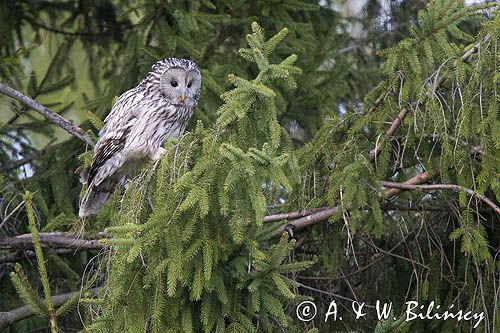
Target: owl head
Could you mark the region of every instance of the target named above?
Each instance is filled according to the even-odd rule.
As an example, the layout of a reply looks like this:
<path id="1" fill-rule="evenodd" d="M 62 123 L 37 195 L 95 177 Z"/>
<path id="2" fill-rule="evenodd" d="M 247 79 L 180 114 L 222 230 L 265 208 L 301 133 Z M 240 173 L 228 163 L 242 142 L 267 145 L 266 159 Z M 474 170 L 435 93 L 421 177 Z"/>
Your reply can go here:
<path id="1" fill-rule="evenodd" d="M 185 59 L 169 58 L 157 63 L 161 69 L 160 86 L 160 90 L 162 94 L 167 100 L 170 103 L 178 106 L 195 107 L 198 101 L 201 91 L 201 74 L 197 65 L 193 62 Z"/>

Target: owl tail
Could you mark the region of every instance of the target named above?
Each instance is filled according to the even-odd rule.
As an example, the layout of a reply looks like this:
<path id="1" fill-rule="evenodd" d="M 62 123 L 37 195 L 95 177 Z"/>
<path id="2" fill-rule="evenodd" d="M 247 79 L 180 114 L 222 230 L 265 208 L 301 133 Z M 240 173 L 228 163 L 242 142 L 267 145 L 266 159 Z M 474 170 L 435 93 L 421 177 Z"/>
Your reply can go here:
<path id="1" fill-rule="evenodd" d="M 96 214 L 97 212 L 108 199 L 111 193 L 107 190 L 103 190 L 95 187 L 91 185 L 88 187 L 87 191 L 82 199 L 80 203 L 79 212 L 79 217 L 84 218 Z"/>

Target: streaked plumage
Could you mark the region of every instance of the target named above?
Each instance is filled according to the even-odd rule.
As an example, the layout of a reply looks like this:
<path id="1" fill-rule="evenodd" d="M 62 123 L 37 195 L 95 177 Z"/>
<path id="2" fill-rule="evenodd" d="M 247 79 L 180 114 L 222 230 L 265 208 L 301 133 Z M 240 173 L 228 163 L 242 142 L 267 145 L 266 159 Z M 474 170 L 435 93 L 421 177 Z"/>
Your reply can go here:
<path id="1" fill-rule="evenodd" d="M 134 88 L 122 94 L 114 105 L 111 111 L 105 120 L 105 125 L 99 133 L 99 139 L 94 149 L 94 157 L 88 171 L 82 173 L 82 180 L 88 184 L 87 191 L 80 204 L 79 216 L 84 217 L 95 214 L 108 198 L 113 191 L 117 183 L 125 177 L 130 170 L 135 168 L 147 159 L 158 160 L 164 152 L 162 144 L 169 137 L 182 135 L 197 104 L 201 91 L 201 74 L 195 62 L 183 59 L 169 58 L 156 63 L 145 78 Z"/>

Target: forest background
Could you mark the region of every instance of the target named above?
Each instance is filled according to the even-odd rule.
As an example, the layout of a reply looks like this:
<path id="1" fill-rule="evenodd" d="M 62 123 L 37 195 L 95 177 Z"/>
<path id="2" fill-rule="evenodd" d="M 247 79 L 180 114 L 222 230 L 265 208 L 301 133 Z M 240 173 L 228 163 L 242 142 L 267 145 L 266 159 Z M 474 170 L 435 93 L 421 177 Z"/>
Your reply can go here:
<path id="1" fill-rule="evenodd" d="M 499 274 L 500 160 L 499 56 L 500 25 L 496 1 L 415 0 L 291 1 L 71 0 L 49 1 L 5 0 L 0 5 L 0 329 L 9 332 L 91 332 L 306 331 L 447 332 L 498 332 L 500 288 Z M 166 142 L 167 156 L 157 165 L 148 164 L 133 176 L 126 189 L 119 189 L 99 214 L 84 225 L 76 217 L 82 187 L 77 171 L 89 164 L 97 134 L 116 97 L 137 84 L 157 60 L 172 56 L 192 59 L 202 68 L 203 93 L 185 136 Z M 404 320 L 403 304 L 409 300 L 444 305 L 485 314 L 477 329 L 470 321 Z M 305 300 L 315 301 L 318 317 L 306 322 L 297 319 L 296 306 Z M 378 321 L 374 311 L 375 301 L 393 302 L 393 312 L 386 321 Z M 337 302 L 345 320 L 324 322 L 324 316 L 332 299 Z M 361 320 L 350 314 L 352 301 L 366 302 L 367 316 Z"/>

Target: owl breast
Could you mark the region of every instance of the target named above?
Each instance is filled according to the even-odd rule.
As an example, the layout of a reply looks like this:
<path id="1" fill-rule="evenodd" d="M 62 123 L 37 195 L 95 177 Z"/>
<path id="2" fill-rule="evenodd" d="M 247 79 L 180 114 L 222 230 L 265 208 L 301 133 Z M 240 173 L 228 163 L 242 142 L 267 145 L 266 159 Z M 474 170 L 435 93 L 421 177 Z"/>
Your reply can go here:
<path id="1" fill-rule="evenodd" d="M 168 138 L 182 135 L 193 113 L 193 108 L 176 106 L 169 103 L 163 103 L 159 108 L 157 103 L 157 108 L 153 108 L 147 107 L 144 116 L 140 117 L 135 125 L 132 129 L 125 148 L 130 158 L 137 159 L 152 158 L 164 142 Z"/>

